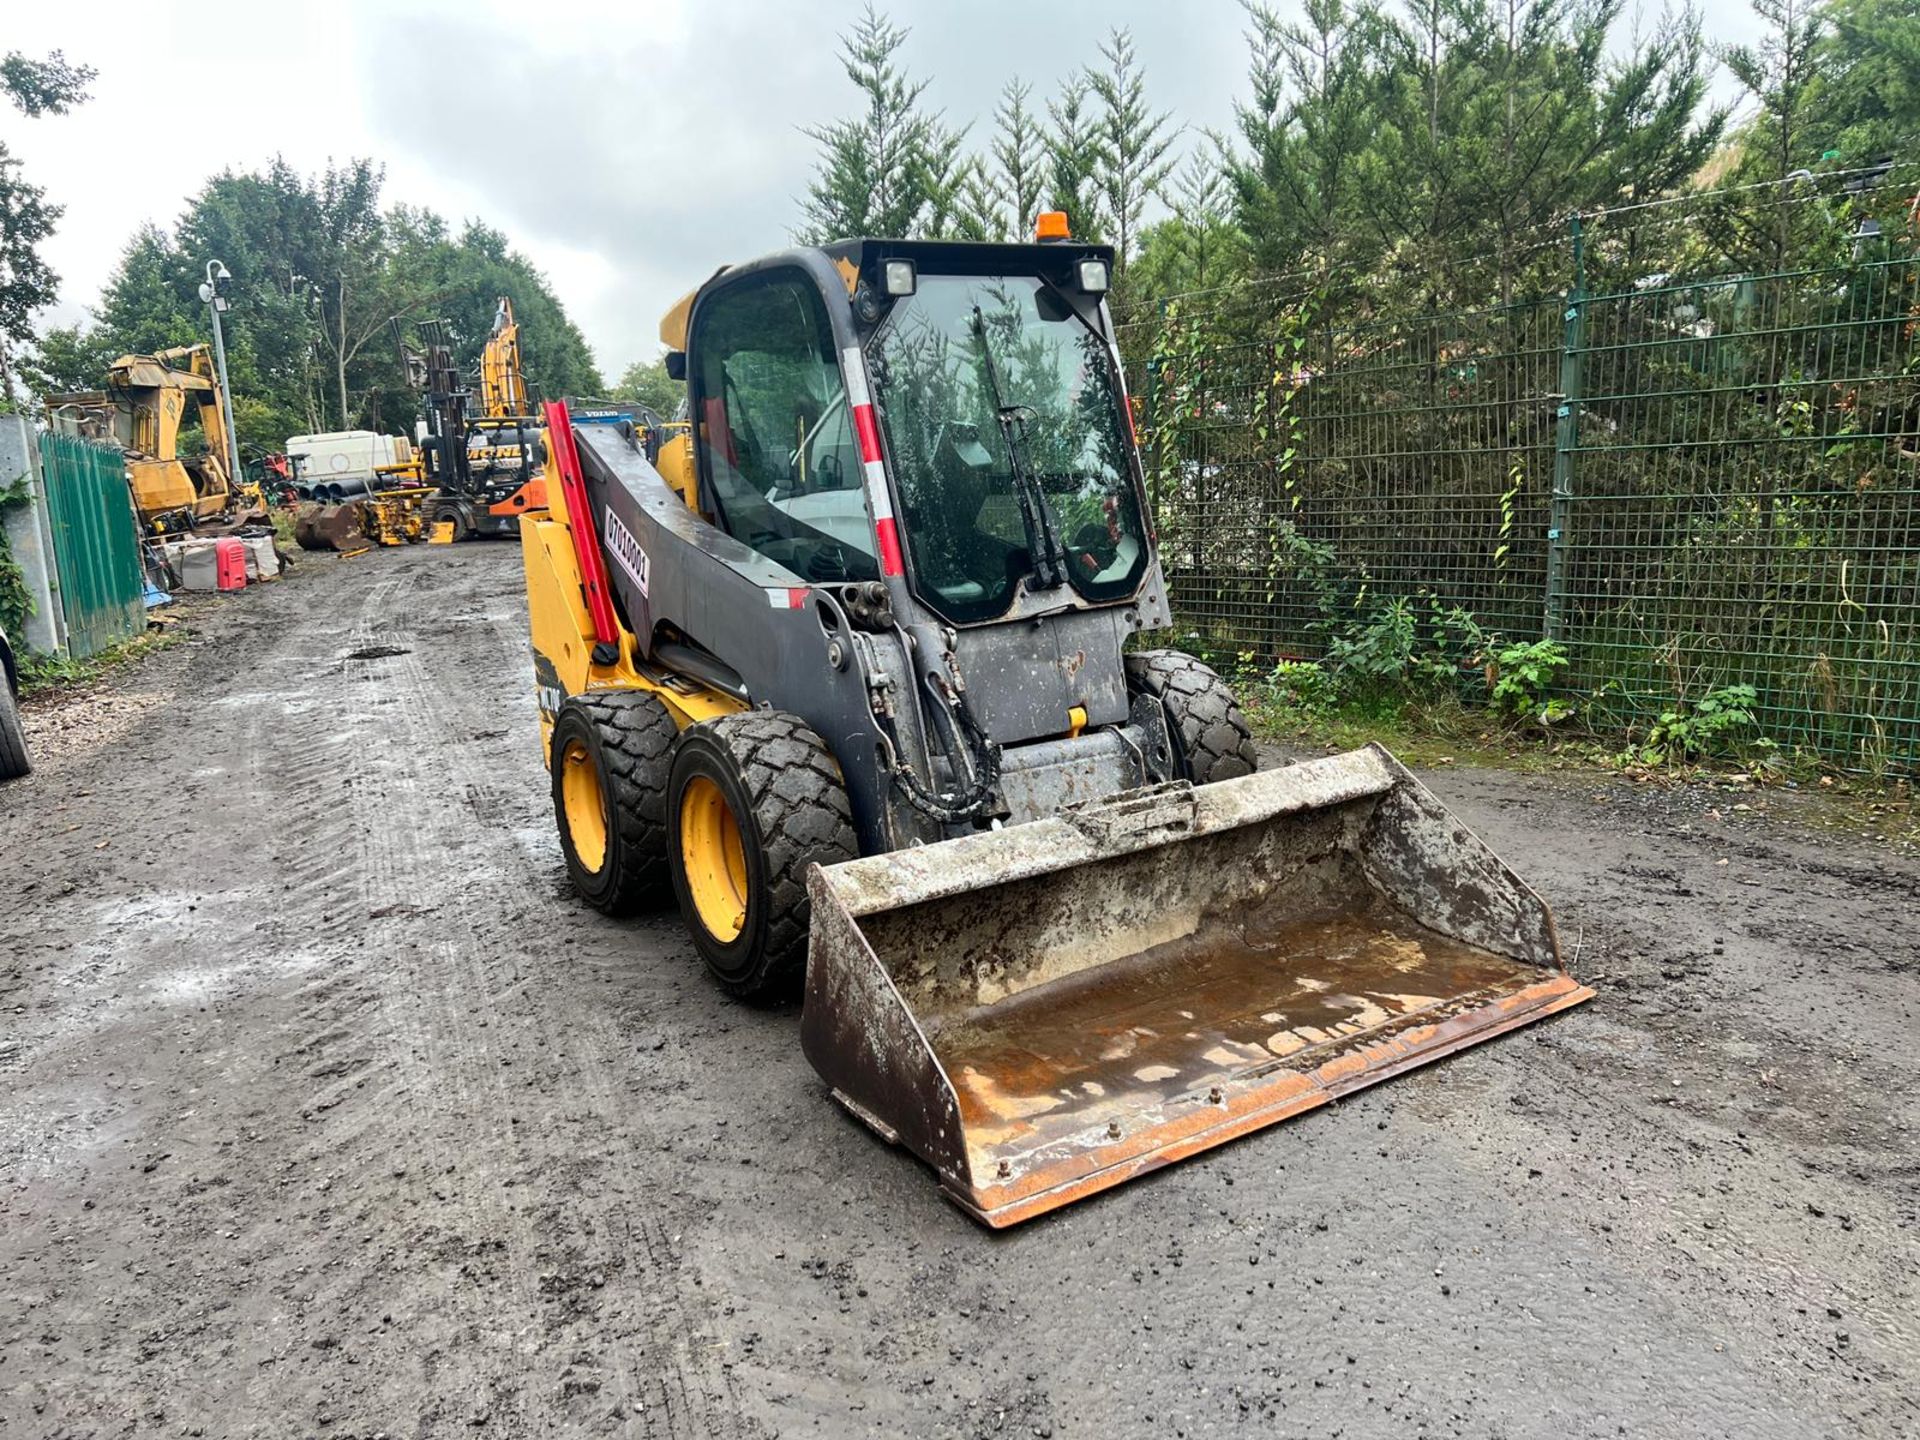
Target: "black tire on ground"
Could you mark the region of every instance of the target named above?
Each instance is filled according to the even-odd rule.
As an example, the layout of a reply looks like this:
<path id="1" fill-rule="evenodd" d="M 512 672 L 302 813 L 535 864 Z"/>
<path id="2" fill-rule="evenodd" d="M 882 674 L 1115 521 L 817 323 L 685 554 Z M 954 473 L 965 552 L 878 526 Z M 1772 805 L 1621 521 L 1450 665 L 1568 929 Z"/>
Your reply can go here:
<path id="1" fill-rule="evenodd" d="M 1128 655 L 1124 661 L 1129 691 L 1158 698 L 1165 714 L 1177 773 L 1198 786 L 1253 773 L 1258 767 L 1250 729 L 1229 686 L 1212 669 L 1193 656 L 1174 650 L 1151 650 Z"/>
<path id="2" fill-rule="evenodd" d="M 24 732 L 13 694 L 4 673 L 0 673 L 0 781 L 21 778 L 31 772 L 31 763 L 27 750 Z"/>
<path id="3" fill-rule="evenodd" d="M 857 857 L 858 849 L 842 773 L 825 741 L 797 716 L 777 711 L 745 711 L 688 727 L 677 744 L 669 787 L 668 848 L 674 889 L 686 924 L 713 977 L 731 994 L 756 1001 L 779 1001 L 796 993 L 804 976 L 810 923 L 805 873 L 812 863 L 828 865 Z M 687 868 L 699 845 L 698 805 L 703 796 L 710 815 L 715 787 L 737 829 L 743 874 L 737 876 L 741 918 L 731 938 L 715 933 L 703 919 Z"/>
<path id="4" fill-rule="evenodd" d="M 440 506 L 435 513 L 435 522 L 452 522 L 452 541 L 457 542 L 465 541 L 472 536 L 473 528 L 467 513 L 463 507 L 456 504 Z"/>
<path id="5" fill-rule="evenodd" d="M 673 746 L 678 732 L 671 714 L 657 697 L 640 689 L 583 693 L 564 702 L 556 718 L 550 748 L 551 791 L 561 844 L 571 882 L 583 899 L 606 914 L 620 916 L 666 905 L 671 893 L 667 862 L 666 794 Z M 576 838 L 569 820 L 566 786 L 568 765 L 590 765 L 600 788 L 604 842 L 596 865 L 592 835 Z"/>

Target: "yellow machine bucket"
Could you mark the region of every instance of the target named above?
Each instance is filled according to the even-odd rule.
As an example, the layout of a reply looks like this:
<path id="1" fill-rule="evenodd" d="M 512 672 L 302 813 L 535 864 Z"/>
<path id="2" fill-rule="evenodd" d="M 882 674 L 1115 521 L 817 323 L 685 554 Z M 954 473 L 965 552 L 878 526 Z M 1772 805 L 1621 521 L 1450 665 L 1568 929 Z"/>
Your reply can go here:
<path id="1" fill-rule="evenodd" d="M 949 1196 L 994 1228 L 1015 1224 L 1581 1002 L 1593 994 L 1566 973 L 1548 906 L 1383 749 L 1374 747 L 1211 785 L 1154 787 L 1029 824 L 813 870 L 813 923 L 802 1031 L 807 1056 L 850 1112 L 934 1165 Z"/>

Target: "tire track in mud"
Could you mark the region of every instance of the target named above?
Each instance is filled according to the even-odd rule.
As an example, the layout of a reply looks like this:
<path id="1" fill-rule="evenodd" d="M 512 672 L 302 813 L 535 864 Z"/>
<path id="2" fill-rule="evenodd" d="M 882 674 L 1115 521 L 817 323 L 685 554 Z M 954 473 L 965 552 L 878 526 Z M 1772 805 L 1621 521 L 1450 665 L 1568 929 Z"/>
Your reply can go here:
<path id="1" fill-rule="evenodd" d="M 405 648 L 413 637 L 390 621 L 410 603 L 416 576 L 408 571 L 379 581 L 363 600 L 333 672 L 348 704 L 323 715 L 326 734 L 307 737 L 344 794 L 336 807 L 346 833 L 323 821 L 321 842 L 342 841 L 346 863 L 321 866 L 306 905 L 351 909 L 352 958 L 309 992 L 303 1016 L 311 1025 L 298 1048 L 315 1082 L 306 1113 L 326 1128 L 333 1144 L 368 1149 L 383 1174 L 415 1191 L 406 1237 L 412 1269 L 427 1279 L 427 1295 L 416 1297 L 429 1347 L 419 1358 L 427 1381 L 416 1422 L 426 1426 L 443 1417 L 445 1397 L 516 1434 L 533 1429 L 520 1379 L 516 1321 L 532 1304 L 536 1282 L 530 1266 L 531 1235 L 497 1188 L 463 1174 L 464 1152 L 498 1153 L 498 1083 L 486 1072 L 493 1050 L 475 1030 L 459 981 L 472 930 L 438 922 L 425 938 L 409 921 L 442 885 L 432 844 L 423 831 L 431 803 L 410 760 L 425 741 L 395 713 L 386 675 L 394 660 L 352 660 L 350 654 L 379 646 Z M 381 1276 L 369 1274 L 345 1285 L 369 1299 L 384 1287 Z M 372 1073 L 380 1077 L 360 1105 L 335 1111 Z M 444 923 L 467 912 L 457 903 L 430 907 Z"/>
<path id="2" fill-rule="evenodd" d="M 461 682 L 426 634 L 391 619 L 408 611 L 411 574 L 370 594 L 348 639 L 349 651 L 404 650 L 363 663 L 371 701 L 359 709 L 367 728 L 400 743 L 356 744 L 349 805 L 356 822 L 369 955 L 388 957 L 379 1006 L 401 1017 L 403 1097 L 446 1092 L 494 1170 L 507 1168 L 522 1203 L 503 1205 L 495 1188 L 460 1212 L 459 1231 L 502 1252 L 518 1352 L 553 1369 L 558 1407 L 580 1423 L 596 1410 L 628 1432 L 663 1439 L 747 1432 L 727 1370 L 693 1343 L 703 1317 L 688 1311 L 679 1257 L 658 1212 L 635 1219 L 623 1200 L 604 1200 L 578 1145 L 553 1147 L 553 1124 L 520 1124 L 531 1105 L 580 1115 L 588 1131 L 610 1129 L 626 1110 L 604 1058 L 624 1048 L 611 1023 L 569 989 L 551 935 L 582 918 L 497 819 L 514 808 L 459 729 L 474 717 L 453 713 L 445 699 Z M 647 1297 L 637 1352 L 620 1330 L 592 1324 L 613 1276 L 632 1282 L 611 1292 Z M 459 1161 L 429 1136 L 421 1138 L 435 1171 L 450 1174 Z M 488 656 L 480 673 L 514 675 L 518 656 Z M 512 1396 L 516 1417 L 548 1408 L 522 1390 Z M 509 1084 L 508 1075 L 530 1071 L 532 1083 Z M 476 667 L 468 646 L 453 663 Z"/>

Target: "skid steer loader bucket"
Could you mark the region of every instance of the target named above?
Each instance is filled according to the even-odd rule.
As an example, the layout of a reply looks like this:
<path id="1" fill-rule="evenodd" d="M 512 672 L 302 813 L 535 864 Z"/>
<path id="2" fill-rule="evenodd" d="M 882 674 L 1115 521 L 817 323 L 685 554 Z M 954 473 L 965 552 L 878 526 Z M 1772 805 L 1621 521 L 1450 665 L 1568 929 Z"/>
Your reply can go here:
<path id="1" fill-rule="evenodd" d="M 1025 825 L 813 870 L 813 924 L 802 1032 L 806 1055 L 850 1112 L 934 1165 L 949 1196 L 991 1227 L 1009 1226 L 1591 998 L 1565 970 L 1548 906 L 1383 749 L 1377 746 L 1203 787 L 1159 786 Z"/>

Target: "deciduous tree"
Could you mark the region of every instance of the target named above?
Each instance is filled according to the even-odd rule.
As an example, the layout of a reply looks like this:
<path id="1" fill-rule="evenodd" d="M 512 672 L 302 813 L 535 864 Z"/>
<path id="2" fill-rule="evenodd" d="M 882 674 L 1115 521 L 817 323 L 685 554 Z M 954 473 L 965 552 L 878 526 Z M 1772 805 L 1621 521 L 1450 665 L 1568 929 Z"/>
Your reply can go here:
<path id="1" fill-rule="evenodd" d="M 62 214 L 62 207 L 47 202 L 45 188 L 26 180 L 22 165 L 0 141 L 0 409 L 11 409 L 15 401 L 10 354 L 31 342 L 33 315 L 56 299 L 59 280 L 40 252 Z M 0 96 L 27 118 L 62 115 L 88 98 L 87 87 L 97 74 L 91 67 L 69 63 L 58 49 L 40 61 L 15 51 L 0 58 Z"/>

